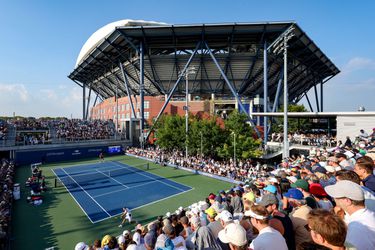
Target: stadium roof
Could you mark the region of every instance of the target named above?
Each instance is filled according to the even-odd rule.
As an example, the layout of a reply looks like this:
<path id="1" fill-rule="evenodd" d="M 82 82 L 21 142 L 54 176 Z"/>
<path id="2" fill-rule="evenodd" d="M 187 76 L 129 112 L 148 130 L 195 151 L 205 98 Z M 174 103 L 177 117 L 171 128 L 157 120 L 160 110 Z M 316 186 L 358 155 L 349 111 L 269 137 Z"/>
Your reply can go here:
<path id="1" fill-rule="evenodd" d="M 171 25 L 163 23 L 141 21 L 123 20 L 107 25 L 95 32 L 84 45 L 77 59 L 76 66 L 68 77 L 81 86 L 85 85 L 105 99 L 116 95 L 123 96 L 127 95 L 122 72 L 119 65 L 121 63 L 128 78 L 128 84 L 133 95 L 139 93 L 139 45 L 143 42 L 145 50 L 145 95 L 152 95 L 168 94 L 178 77 L 179 73 L 195 50 L 198 50 L 190 65 L 196 67 L 196 74 L 189 77 L 190 82 L 189 89 L 190 94 L 204 94 L 213 93 L 221 95 L 232 95 L 219 71 L 210 57 L 208 48 L 212 51 L 229 80 L 241 96 L 252 97 L 263 92 L 263 50 L 265 41 L 270 44 L 280 37 L 285 31 L 294 26 L 294 36 L 288 43 L 288 73 L 289 101 L 299 101 L 308 90 L 318 84 L 325 82 L 340 72 L 336 66 L 329 59 L 295 22 L 234 23 Z M 271 100 L 275 97 L 278 83 L 282 75 L 283 60 L 282 55 L 268 52 L 268 93 Z M 185 94 L 184 87 L 176 88 L 176 94 Z"/>

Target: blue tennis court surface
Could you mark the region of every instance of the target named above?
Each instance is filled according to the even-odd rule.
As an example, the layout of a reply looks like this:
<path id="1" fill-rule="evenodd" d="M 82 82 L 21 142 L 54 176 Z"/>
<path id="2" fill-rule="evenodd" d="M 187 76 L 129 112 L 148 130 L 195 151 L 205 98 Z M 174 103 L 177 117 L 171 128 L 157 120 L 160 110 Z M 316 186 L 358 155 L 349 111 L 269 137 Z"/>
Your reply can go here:
<path id="1" fill-rule="evenodd" d="M 188 191 L 192 188 L 153 174 L 125 164 L 113 161 L 100 163 L 74 166 L 62 168 L 57 168 L 53 170 L 55 174 L 64 185 L 93 224 L 117 215 L 121 214 L 123 206 L 132 210 Z"/>

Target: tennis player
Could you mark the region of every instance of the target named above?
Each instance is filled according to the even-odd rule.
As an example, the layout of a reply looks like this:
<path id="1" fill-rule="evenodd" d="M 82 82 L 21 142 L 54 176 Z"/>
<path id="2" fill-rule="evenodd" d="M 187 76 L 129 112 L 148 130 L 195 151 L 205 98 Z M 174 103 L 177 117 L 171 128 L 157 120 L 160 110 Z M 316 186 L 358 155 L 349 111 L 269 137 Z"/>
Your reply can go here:
<path id="1" fill-rule="evenodd" d="M 123 227 L 123 226 L 125 223 L 127 219 L 128 221 L 131 225 L 132 219 L 132 217 L 130 209 L 124 207 L 123 210 L 122 215 L 121 213 L 121 218 L 122 220 L 120 225 L 119 226 L 119 227 Z"/>
<path id="2" fill-rule="evenodd" d="M 99 157 L 100 162 L 104 162 L 104 156 L 103 152 L 100 152 Z"/>

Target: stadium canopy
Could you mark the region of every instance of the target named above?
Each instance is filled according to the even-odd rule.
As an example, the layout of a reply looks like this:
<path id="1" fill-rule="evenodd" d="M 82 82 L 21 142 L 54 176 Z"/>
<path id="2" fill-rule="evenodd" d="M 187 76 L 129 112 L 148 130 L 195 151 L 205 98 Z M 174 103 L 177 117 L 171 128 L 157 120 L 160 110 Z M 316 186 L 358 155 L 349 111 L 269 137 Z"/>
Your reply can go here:
<path id="1" fill-rule="evenodd" d="M 123 20 L 106 25 L 93 34 L 83 47 L 78 57 L 74 70 L 68 77 L 81 86 L 87 86 L 104 99 L 117 95 L 126 97 L 127 93 L 124 78 L 124 72 L 131 93 L 140 94 L 140 70 L 139 49 L 142 43 L 144 47 L 144 90 L 146 95 L 161 95 L 168 94 L 177 80 L 182 69 L 192 55 L 196 50 L 196 54 L 189 65 L 194 66 L 197 71 L 191 78 L 189 93 L 194 94 L 214 93 L 220 95 L 231 95 L 230 89 L 226 86 L 225 81 L 210 57 L 209 50 L 213 53 L 218 62 L 238 94 L 242 97 L 252 97 L 263 93 L 263 51 L 265 41 L 269 44 L 273 42 L 289 28 L 294 25 L 294 37 L 288 42 L 288 74 L 289 100 L 296 102 L 300 100 L 307 91 L 318 84 L 322 84 L 340 72 L 330 60 L 295 22 L 234 23 L 171 25 L 163 23 L 141 21 Z M 277 90 L 278 82 L 282 75 L 283 61 L 282 55 L 276 55 L 270 52 L 268 56 L 268 94 L 270 99 L 274 100 Z M 181 86 L 175 90 L 175 94 L 184 94 L 186 90 Z"/>
<path id="2" fill-rule="evenodd" d="M 104 26 L 92 35 L 84 45 L 79 55 L 74 69 L 68 77 L 83 88 L 83 118 L 88 119 L 91 92 L 97 93 L 97 98 L 106 99 L 114 96 L 118 97 L 127 96 L 131 104 L 133 117 L 136 118 L 131 95 L 140 95 L 140 131 L 144 131 L 144 95 L 167 95 L 166 100 L 155 121 L 156 123 L 173 95 L 202 95 L 213 94 L 221 96 L 234 96 L 241 110 L 245 110 L 241 99 L 255 97 L 262 94 L 267 110 L 273 111 L 277 108 L 283 76 L 287 75 L 288 102 L 299 102 L 305 95 L 311 110 L 312 107 L 306 93 L 314 87 L 318 112 L 323 110 L 323 84 L 340 72 L 338 69 L 320 49 L 295 22 L 231 23 L 172 25 L 163 23 L 138 20 L 121 20 Z M 287 47 L 287 65 L 285 70 L 283 56 L 278 45 L 282 39 Z M 182 78 L 190 74 L 193 67 L 195 72 L 190 78 L 190 83 L 187 90 L 180 83 Z M 251 118 L 248 112 L 249 121 L 260 138 L 260 134 Z M 317 85 L 320 84 L 321 104 L 318 103 Z M 85 102 L 86 98 L 85 88 L 89 89 L 89 95 L 87 106 Z M 273 99 L 273 106 L 269 105 Z"/>

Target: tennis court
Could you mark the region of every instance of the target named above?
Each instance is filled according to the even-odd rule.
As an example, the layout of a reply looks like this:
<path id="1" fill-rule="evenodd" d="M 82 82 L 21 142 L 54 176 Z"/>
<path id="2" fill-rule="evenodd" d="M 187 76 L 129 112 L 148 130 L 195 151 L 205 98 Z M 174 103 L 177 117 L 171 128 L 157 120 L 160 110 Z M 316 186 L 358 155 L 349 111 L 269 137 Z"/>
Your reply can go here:
<path id="1" fill-rule="evenodd" d="M 96 223 L 112 217 L 121 214 L 123 206 L 132 210 L 190 191 L 192 188 L 157 175 L 147 172 L 146 166 L 142 168 L 146 171 L 115 161 L 108 161 L 100 163 L 71 166 L 63 168 L 55 168 L 53 172 L 65 187 L 92 223 Z"/>

